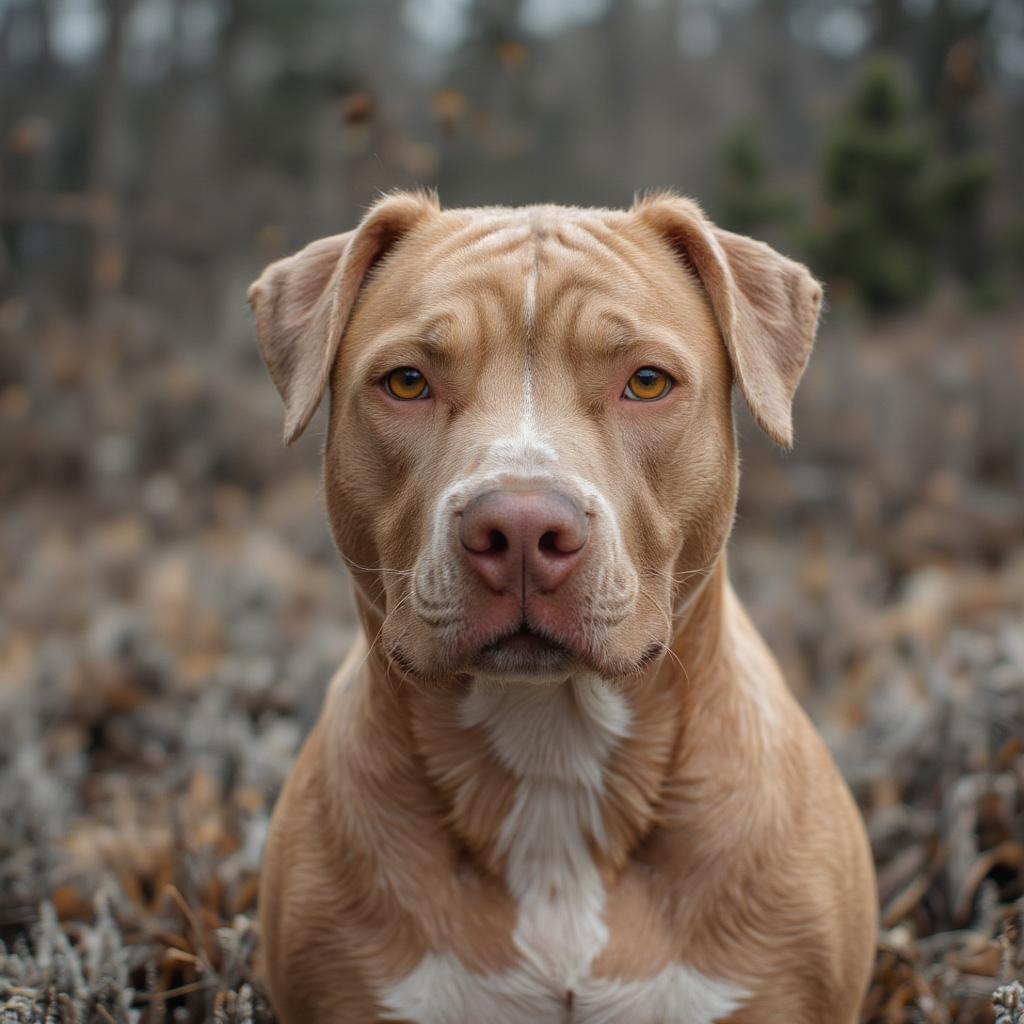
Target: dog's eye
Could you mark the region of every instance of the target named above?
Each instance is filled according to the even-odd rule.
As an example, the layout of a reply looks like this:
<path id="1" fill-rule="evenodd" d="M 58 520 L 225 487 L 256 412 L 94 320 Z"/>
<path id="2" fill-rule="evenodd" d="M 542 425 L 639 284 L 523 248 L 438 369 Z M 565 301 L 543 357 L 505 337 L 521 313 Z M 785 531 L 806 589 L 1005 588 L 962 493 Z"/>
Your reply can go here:
<path id="1" fill-rule="evenodd" d="M 388 373 L 384 380 L 385 388 L 390 395 L 401 400 L 410 400 L 423 399 L 429 397 L 429 386 L 423 374 L 415 368 L 409 367 L 400 367 Z"/>
<path id="2" fill-rule="evenodd" d="M 672 380 L 667 374 L 653 367 L 642 367 L 633 374 L 626 385 L 623 397 L 635 401 L 654 401 L 663 397 L 668 393 L 672 385 Z"/>

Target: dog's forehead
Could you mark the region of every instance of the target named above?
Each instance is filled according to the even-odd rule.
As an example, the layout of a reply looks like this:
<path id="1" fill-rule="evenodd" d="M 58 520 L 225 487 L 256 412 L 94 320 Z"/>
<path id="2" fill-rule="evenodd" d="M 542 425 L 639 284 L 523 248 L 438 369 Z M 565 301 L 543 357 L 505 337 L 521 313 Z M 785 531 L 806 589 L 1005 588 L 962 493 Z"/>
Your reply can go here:
<path id="1" fill-rule="evenodd" d="M 683 268 L 670 249 L 630 213 L 616 210 L 545 205 L 516 208 L 502 207 L 446 210 L 424 221 L 400 247 L 378 283 L 392 317 L 430 322 L 441 320 L 456 306 L 461 306 L 460 319 L 502 324 L 503 333 L 513 333 L 525 338 L 560 331 L 581 313 L 653 321 L 665 326 L 672 318 L 691 324 L 694 335 L 716 336 L 706 297 L 697 279 Z"/>
<path id="2" fill-rule="evenodd" d="M 548 205 L 515 208 L 499 207 L 444 211 L 423 226 L 424 246 L 434 267 L 449 273 L 472 269 L 486 262 L 530 264 L 549 264 L 578 255 L 604 264 L 617 263 L 624 269 L 631 267 L 629 229 L 636 229 L 635 219 L 621 211 Z"/>

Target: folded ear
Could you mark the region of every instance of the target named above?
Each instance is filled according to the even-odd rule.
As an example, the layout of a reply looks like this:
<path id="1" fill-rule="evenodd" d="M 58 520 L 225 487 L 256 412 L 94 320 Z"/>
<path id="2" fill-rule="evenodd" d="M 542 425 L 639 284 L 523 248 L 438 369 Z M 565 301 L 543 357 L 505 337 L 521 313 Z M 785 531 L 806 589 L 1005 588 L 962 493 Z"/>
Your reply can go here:
<path id="1" fill-rule="evenodd" d="M 693 201 L 670 194 L 639 199 L 633 208 L 637 216 L 656 231 L 699 278 L 708 295 L 739 386 L 759 425 L 779 444 L 788 447 L 792 444 L 792 399 L 812 350 L 822 298 L 822 288 L 805 267 L 788 259 L 761 242 L 715 228 Z"/>
<path id="2" fill-rule="evenodd" d="M 285 404 L 284 442 L 289 445 L 302 434 L 322 398 L 343 334 L 361 287 L 373 267 L 419 222 L 439 209 L 434 196 L 420 193 L 396 193 L 376 202 L 355 230 L 316 241 L 294 255 L 271 264 L 249 288 L 248 300 L 255 313 L 258 345 L 267 369 Z"/>

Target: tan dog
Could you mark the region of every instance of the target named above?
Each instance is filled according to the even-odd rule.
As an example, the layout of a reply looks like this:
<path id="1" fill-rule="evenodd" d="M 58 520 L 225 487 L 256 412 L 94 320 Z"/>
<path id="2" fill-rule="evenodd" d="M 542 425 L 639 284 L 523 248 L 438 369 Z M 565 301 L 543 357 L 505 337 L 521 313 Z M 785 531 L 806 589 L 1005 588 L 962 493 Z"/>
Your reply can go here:
<path id="1" fill-rule="evenodd" d="M 791 443 L 791 400 L 812 346 L 822 291 L 805 270 L 759 243 L 715 229 L 692 202 L 666 194 L 641 201 L 629 212 L 548 207 L 440 211 L 432 196 L 400 193 L 378 202 L 354 232 L 323 240 L 268 268 L 251 290 L 262 354 L 286 405 L 285 441 L 299 436 L 328 386 L 332 405 L 325 452 L 326 499 L 334 537 L 354 576 L 363 638 L 337 675 L 275 811 L 260 890 L 265 966 L 274 1003 L 284 1023 L 399 1021 L 415 1024 L 712 1024 L 855 1022 L 874 953 L 876 922 L 872 861 L 857 811 L 829 756 L 729 586 L 723 550 L 733 520 L 738 474 L 730 389 L 737 383 L 762 427 L 780 444 Z"/>

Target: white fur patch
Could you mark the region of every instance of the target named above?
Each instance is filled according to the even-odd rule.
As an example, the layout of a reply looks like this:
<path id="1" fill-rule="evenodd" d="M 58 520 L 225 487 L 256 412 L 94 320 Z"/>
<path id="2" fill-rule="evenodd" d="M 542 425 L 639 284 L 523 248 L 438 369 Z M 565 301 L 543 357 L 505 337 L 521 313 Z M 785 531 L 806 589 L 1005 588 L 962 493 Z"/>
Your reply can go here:
<path id="1" fill-rule="evenodd" d="M 524 320 L 528 328 L 532 325 L 535 319 L 536 309 L 536 297 L 538 278 L 538 267 L 535 260 L 531 265 L 526 278 L 525 294 L 524 299 Z"/>
<path id="2" fill-rule="evenodd" d="M 532 375 L 528 367 L 524 376 L 522 392 L 522 411 L 516 433 L 509 436 L 496 438 L 488 447 L 488 461 L 501 471 L 528 470 L 539 464 L 558 461 L 558 452 L 539 431 L 535 421 Z"/>
<path id="3" fill-rule="evenodd" d="M 605 838 L 601 809 L 604 765 L 611 750 L 628 731 L 630 714 L 623 697 L 598 678 L 591 678 L 556 684 L 510 686 L 476 685 L 463 704 L 461 719 L 464 725 L 484 727 L 497 758 L 519 777 L 514 803 L 501 829 L 497 851 L 506 858 L 506 880 L 519 908 L 513 941 L 525 960 L 561 988 L 574 989 L 589 972 L 592 962 L 607 942 L 608 934 L 603 918 L 605 891 L 588 848 L 588 839 L 603 847 Z"/>
<path id="4" fill-rule="evenodd" d="M 453 954 L 427 954 L 412 972 L 378 997 L 384 1020 L 407 1021 L 416 1024 L 534 1024 L 562 1021 L 564 1003 L 556 996 L 539 988 L 535 980 L 524 972 L 483 975 L 468 971 Z"/>
<path id="5" fill-rule="evenodd" d="M 712 1024 L 740 1007 L 750 993 L 735 984 L 710 978 L 685 965 L 670 965 L 651 978 L 627 982 L 604 979 L 591 979 L 576 995 L 572 1020 L 592 1024 L 661 1024 L 665 1022 L 685 1022 L 689 1024 Z"/>
<path id="6" fill-rule="evenodd" d="M 479 974 L 470 971 L 452 954 L 428 954 L 411 974 L 381 994 L 384 1018 L 424 1024 L 617 1024 L 714 1023 L 740 1005 L 746 993 L 734 984 L 709 978 L 684 965 L 672 965 L 646 980 L 622 981 L 592 977 L 591 967 L 609 939 L 604 916 L 606 893 L 587 843 L 602 847 L 605 839 L 601 808 L 604 769 L 608 756 L 630 729 L 630 709 L 621 694 L 595 676 L 558 684 L 497 686 L 478 682 L 460 707 L 460 723 L 468 728 L 483 728 L 496 758 L 519 778 L 513 805 L 499 835 L 499 850 L 506 858 L 506 881 L 519 906 L 513 940 L 522 960 L 516 968 L 501 973 Z"/>
<path id="7" fill-rule="evenodd" d="M 648 979 L 628 982 L 592 978 L 573 992 L 571 1011 L 564 993 L 540 985 L 534 972 L 524 969 L 486 975 L 469 972 L 453 954 L 427 954 L 413 972 L 381 995 L 382 1019 L 427 1024 L 629 1024 L 713 1024 L 741 1006 L 748 993 L 733 984 L 708 978 L 689 967 L 674 964 Z"/>

